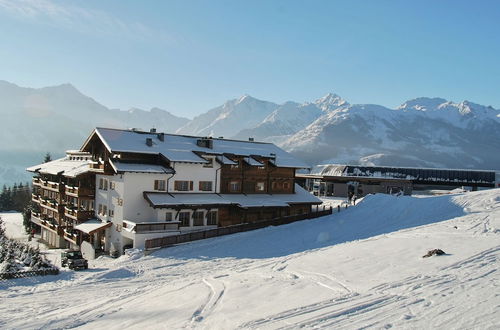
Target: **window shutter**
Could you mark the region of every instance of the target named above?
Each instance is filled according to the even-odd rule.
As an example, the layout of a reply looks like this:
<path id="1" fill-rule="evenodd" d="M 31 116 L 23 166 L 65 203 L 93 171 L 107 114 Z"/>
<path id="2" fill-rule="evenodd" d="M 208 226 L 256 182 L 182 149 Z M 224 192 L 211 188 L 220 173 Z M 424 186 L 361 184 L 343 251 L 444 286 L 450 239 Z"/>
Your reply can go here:
<path id="1" fill-rule="evenodd" d="M 192 191 L 193 189 L 193 181 L 189 181 L 189 190 Z"/>
<path id="2" fill-rule="evenodd" d="M 158 180 L 154 180 L 154 190 L 158 190 Z"/>

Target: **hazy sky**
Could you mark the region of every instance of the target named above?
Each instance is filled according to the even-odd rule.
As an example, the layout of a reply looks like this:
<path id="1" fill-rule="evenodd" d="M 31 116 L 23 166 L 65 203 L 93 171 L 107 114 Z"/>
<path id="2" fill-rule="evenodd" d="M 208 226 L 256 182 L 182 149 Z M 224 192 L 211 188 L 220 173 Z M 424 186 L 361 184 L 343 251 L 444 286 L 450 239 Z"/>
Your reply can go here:
<path id="1" fill-rule="evenodd" d="M 128 1 L 124 0 L 98 1 L 0 0 L 0 78 L 26 87 L 40 87 L 68 82 L 106 106 L 123 109 L 160 107 L 178 115 L 190 117 L 244 94 L 275 102 L 315 100 L 328 92 L 335 92 L 352 103 L 374 103 L 394 107 L 409 99 L 421 96 L 438 96 L 455 101 L 467 100 L 500 108 L 500 0 L 363 1 L 188 1 Z"/>

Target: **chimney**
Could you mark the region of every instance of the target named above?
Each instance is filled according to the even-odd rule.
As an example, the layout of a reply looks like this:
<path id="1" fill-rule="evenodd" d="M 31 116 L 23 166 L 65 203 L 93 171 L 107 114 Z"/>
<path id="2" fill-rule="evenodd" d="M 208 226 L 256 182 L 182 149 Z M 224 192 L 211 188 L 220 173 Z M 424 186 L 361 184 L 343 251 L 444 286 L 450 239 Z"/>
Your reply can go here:
<path id="1" fill-rule="evenodd" d="M 151 128 L 150 131 L 150 133 L 156 133 L 156 128 Z"/>
<path id="2" fill-rule="evenodd" d="M 150 147 L 154 144 L 153 143 L 152 138 L 146 138 L 146 145 Z"/>
<path id="3" fill-rule="evenodd" d="M 157 136 L 159 140 L 163 142 L 164 140 L 164 133 L 158 133 Z"/>
<path id="4" fill-rule="evenodd" d="M 203 138 L 197 140 L 197 146 L 202 147 L 208 148 L 212 149 L 213 147 L 213 140 L 211 138 L 207 137 L 203 137 Z"/>
<path id="5" fill-rule="evenodd" d="M 253 142 L 254 142 L 254 138 L 253 137 L 249 137 L 248 140 L 248 141 Z"/>

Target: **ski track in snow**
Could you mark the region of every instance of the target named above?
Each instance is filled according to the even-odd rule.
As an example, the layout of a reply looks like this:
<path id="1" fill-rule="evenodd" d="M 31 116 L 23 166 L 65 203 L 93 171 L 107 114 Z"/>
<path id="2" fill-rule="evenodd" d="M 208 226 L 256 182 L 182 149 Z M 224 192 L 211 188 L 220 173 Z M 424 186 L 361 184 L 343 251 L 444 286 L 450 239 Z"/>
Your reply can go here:
<path id="1" fill-rule="evenodd" d="M 273 329 L 320 328 L 334 329 L 397 328 L 500 329 L 500 278 L 498 268 L 500 257 L 500 189 L 490 191 L 465 194 L 439 200 L 442 204 L 430 203 L 429 215 L 434 207 L 441 220 L 436 222 L 422 221 L 420 214 L 404 214 L 405 226 L 393 227 L 377 236 L 367 237 L 361 231 L 361 239 L 350 242 L 341 237 L 355 237 L 351 231 L 377 222 L 381 225 L 395 226 L 386 216 L 399 211 L 412 203 L 412 198 L 394 199 L 389 203 L 368 203 L 371 209 L 367 211 L 363 202 L 348 210 L 327 218 L 187 244 L 159 251 L 141 258 L 103 258 L 91 262 L 91 270 L 76 272 L 64 270 L 59 276 L 0 281 L 0 329 L 64 329 L 71 328 L 94 329 L 98 328 L 115 329 L 134 328 Z M 460 217 L 443 219 L 444 210 L 456 211 L 449 203 L 468 209 Z M 424 259 L 421 255 L 433 248 L 442 248 L 448 254 Z M 317 243 L 318 235 L 330 230 L 331 239 L 339 242 Z M 371 215 L 366 221 L 357 215 Z M 412 220 L 415 226 L 407 226 Z"/>
<path id="2" fill-rule="evenodd" d="M 194 322 L 201 322 L 209 316 L 214 311 L 225 292 L 225 286 L 222 281 L 217 280 L 214 278 L 208 280 L 204 278 L 202 282 L 208 286 L 210 290 L 210 294 L 209 294 L 207 299 L 193 314 L 191 321 Z"/>

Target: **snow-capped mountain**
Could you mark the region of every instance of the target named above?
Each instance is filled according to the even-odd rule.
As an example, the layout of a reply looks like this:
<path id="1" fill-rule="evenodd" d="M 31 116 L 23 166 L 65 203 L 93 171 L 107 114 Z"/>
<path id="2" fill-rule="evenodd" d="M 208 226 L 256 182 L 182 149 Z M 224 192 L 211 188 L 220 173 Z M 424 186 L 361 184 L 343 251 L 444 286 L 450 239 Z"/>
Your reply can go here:
<path id="1" fill-rule="evenodd" d="M 244 95 L 238 99 L 229 100 L 221 106 L 214 108 L 203 114 L 196 117 L 184 126 L 176 131 L 180 134 L 189 134 L 201 136 L 217 136 L 232 137 L 242 130 L 247 128 L 251 128 L 256 126 L 260 123 L 279 106 L 275 103 L 259 100 L 248 95 Z"/>
<path id="2" fill-rule="evenodd" d="M 36 89 L 20 87 L 0 80 L 0 115 L 2 119 L 2 129 L 0 133 L 0 151 L 3 159 L 0 165 L 0 184 L 18 182 L 30 178 L 23 169 L 41 160 L 47 151 L 58 157 L 67 149 L 78 148 L 81 142 L 95 126 L 148 129 L 154 127 L 161 131 L 184 134 L 244 139 L 251 137 L 258 141 L 273 142 L 313 165 L 326 162 L 382 165 L 493 169 L 500 169 L 500 110 L 466 101 L 455 103 L 444 99 L 423 97 L 407 101 L 396 109 L 390 109 L 377 105 L 352 105 L 338 95 L 330 93 L 312 102 L 298 103 L 289 101 L 282 104 L 259 100 L 247 95 L 231 100 L 196 117 L 192 120 L 175 116 L 166 111 L 154 108 L 149 111 L 133 108 L 127 111 L 109 109 L 81 93 L 70 84 Z"/>
<path id="3" fill-rule="evenodd" d="M 286 102 L 275 110 L 260 123 L 256 127 L 244 129 L 234 136 L 234 138 L 241 139 L 252 137 L 257 140 L 264 141 L 280 141 L 283 137 L 287 137 L 299 131 L 304 128 L 323 114 L 322 110 L 312 103 L 300 104 L 293 102 Z"/>
<path id="4" fill-rule="evenodd" d="M 136 127 L 147 129 L 154 127 L 167 132 L 173 132 L 180 126 L 185 124 L 188 119 L 175 116 L 166 111 L 156 108 L 149 111 L 134 109 L 128 111 L 112 110 L 100 104 L 91 98 L 82 94 L 70 84 L 41 88 L 26 88 L 4 81 L 0 81 L 0 115 L 2 128 L 0 132 L 0 151 L 1 155 L 0 170 L 0 185 L 27 180 L 30 176 L 24 169 L 29 165 L 42 161 L 45 152 L 51 152 L 53 156 L 58 156 L 63 154 L 65 150 L 79 148 L 81 143 L 96 126 L 104 126 L 120 128 Z"/>
<path id="5" fill-rule="evenodd" d="M 311 124 L 282 143 L 282 147 L 312 164 L 331 162 L 340 163 L 354 163 L 378 165 L 414 166 L 491 169 L 500 169 L 500 111 L 467 101 L 456 103 L 436 98 L 419 98 L 406 102 L 394 110 L 376 105 L 358 105 L 342 106 L 321 116 Z"/>

